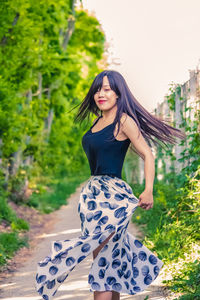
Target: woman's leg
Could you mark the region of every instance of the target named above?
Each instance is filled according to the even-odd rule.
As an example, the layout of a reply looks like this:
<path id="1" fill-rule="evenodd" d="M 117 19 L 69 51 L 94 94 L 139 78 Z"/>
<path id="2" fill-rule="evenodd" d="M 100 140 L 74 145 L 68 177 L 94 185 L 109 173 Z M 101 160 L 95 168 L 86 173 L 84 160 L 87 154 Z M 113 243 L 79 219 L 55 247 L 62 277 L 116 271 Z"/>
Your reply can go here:
<path id="1" fill-rule="evenodd" d="M 112 234 L 108 236 L 108 238 L 103 241 L 93 252 L 93 259 L 95 259 L 99 252 L 105 245 L 108 241 L 114 234 L 116 232 L 112 232 L 114 233 L 110 233 Z"/>
<path id="2" fill-rule="evenodd" d="M 119 300 L 120 298 L 120 293 L 116 292 L 117 291 L 112 291 L 112 300 Z"/>
<path id="3" fill-rule="evenodd" d="M 95 291 L 94 294 L 94 300 L 118 300 L 118 298 L 112 298 L 113 296 L 113 292 L 111 291 Z M 93 259 L 95 259 L 99 252 L 105 245 L 108 241 L 113 235 L 116 232 L 111 233 L 108 238 L 97 247 L 93 252 Z"/>
<path id="4" fill-rule="evenodd" d="M 97 300 L 119 300 L 120 298 L 120 294 L 118 292 L 112 291 L 107 291 L 103 292 L 105 291 L 99 292 L 100 291 L 95 291 L 94 294 L 94 299 Z"/>
<path id="5" fill-rule="evenodd" d="M 94 300 L 112 300 L 112 291 L 95 291 L 94 294 Z"/>

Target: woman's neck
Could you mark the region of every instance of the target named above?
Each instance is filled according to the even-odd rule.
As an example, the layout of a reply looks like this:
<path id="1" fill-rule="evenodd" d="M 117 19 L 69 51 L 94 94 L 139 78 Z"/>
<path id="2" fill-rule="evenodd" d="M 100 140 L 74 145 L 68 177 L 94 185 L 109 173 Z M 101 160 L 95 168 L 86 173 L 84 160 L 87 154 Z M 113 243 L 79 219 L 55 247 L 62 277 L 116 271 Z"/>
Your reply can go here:
<path id="1" fill-rule="evenodd" d="M 116 117 L 117 109 L 113 109 L 108 111 L 103 111 L 101 117 L 104 122 L 113 121 L 114 121 L 115 117 Z"/>

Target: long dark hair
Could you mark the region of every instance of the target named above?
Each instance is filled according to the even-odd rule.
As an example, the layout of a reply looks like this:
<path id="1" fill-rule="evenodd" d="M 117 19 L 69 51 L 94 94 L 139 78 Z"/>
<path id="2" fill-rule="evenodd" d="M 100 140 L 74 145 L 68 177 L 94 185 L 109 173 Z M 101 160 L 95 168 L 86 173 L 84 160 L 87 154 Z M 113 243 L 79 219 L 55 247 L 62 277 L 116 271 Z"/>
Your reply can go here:
<path id="1" fill-rule="evenodd" d="M 177 137 L 183 140 L 186 136 L 185 133 L 180 130 L 169 125 L 166 120 L 162 119 L 161 118 L 150 113 L 138 102 L 131 92 L 125 80 L 122 75 L 118 72 L 113 70 L 105 70 L 96 76 L 86 96 L 80 106 L 78 113 L 75 118 L 75 121 L 83 121 L 87 116 L 89 120 L 90 113 L 94 114 L 98 117 L 102 115 L 101 111 L 97 106 L 94 100 L 94 94 L 102 87 L 103 81 L 103 77 L 107 76 L 111 89 L 116 93 L 118 97 L 117 102 L 117 111 L 116 116 L 114 121 L 114 125 L 118 124 L 118 129 L 116 136 L 120 129 L 120 120 L 123 113 L 125 113 L 134 119 L 147 143 L 151 146 L 151 141 L 155 144 L 163 146 L 168 144 L 166 143 L 174 144 L 178 143 L 174 137 Z"/>

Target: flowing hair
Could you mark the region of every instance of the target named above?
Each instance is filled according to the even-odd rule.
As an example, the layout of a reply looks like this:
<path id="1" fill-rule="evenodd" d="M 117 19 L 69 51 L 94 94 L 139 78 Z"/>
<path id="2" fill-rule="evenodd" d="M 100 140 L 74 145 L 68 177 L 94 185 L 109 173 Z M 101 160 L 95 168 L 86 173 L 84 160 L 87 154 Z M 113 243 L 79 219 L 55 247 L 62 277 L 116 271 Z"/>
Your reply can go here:
<path id="1" fill-rule="evenodd" d="M 181 139 L 185 139 L 186 136 L 184 132 L 167 124 L 168 121 L 163 119 L 148 112 L 136 99 L 131 92 L 125 80 L 122 75 L 118 72 L 113 70 L 105 70 L 96 76 L 86 96 L 83 101 L 80 105 L 79 111 L 75 117 L 75 121 L 83 121 L 87 116 L 89 120 L 90 113 L 94 114 L 98 117 L 102 115 L 101 110 L 97 106 L 94 100 L 94 94 L 102 87 L 103 81 L 104 76 L 107 76 L 111 89 L 116 93 L 118 97 L 117 102 L 117 111 L 116 116 L 114 121 L 114 125 L 118 124 L 118 130 L 116 136 L 120 129 L 120 120 L 123 113 L 125 113 L 131 117 L 136 123 L 140 131 L 144 138 L 147 142 L 150 147 L 152 142 L 156 145 L 164 146 L 163 145 L 167 146 L 167 143 L 173 144 L 177 143 L 175 136 Z"/>

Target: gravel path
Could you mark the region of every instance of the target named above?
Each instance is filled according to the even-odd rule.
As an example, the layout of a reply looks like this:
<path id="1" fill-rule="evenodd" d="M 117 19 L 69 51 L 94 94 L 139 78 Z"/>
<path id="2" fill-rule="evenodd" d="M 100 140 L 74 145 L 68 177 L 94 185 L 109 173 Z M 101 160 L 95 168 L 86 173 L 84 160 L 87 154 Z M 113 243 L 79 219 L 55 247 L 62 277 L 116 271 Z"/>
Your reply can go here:
<path id="1" fill-rule="evenodd" d="M 55 240 L 72 238 L 80 235 L 80 221 L 77 210 L 81 188 L 84 184 L 79 186 L 74 194 L 72 194 L 68 200 L 68 204 L 63 206 L 58 210 L 48 215 L 50 219 L 49 226 L 45 226 L 43 231 L 34 236 L 30 249 L 27 249 L 30 255 L 25 255 L 24 262 L 20 261 L 16 270 L 12 271 L 12 274 L 0 281 L 0 299 L 5 300 L 36 300 L 42 299 L 36 291 L 34 285 L 37 263 L 50 253 L 51 241 Z M 55 296 L 55 300 L 93 300 L 93 293 L 89 291 L 89 286 L 87 282 L 87 278 L 92 261 L 92 253 L 85 260 L 76 266 L 57 292 Z M 160 274 L 147 290 L 135 296 L 131 295 L 121 294 L 120 299 L 125 300 L 131 299 L 136 300 L 142 300 L 146 299 L 159 300 L 167 299 L 165 286 L 161 282 L 163 276 L 161 270 Z M 140 239 L 141 239 L 142 235 L 138 229 L 134 224 L 130 223 L 128 229 L 129 232 Z M 18 254 L 14 257 L 13 262 L 17 259 Z"/>

